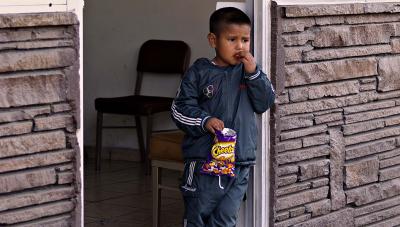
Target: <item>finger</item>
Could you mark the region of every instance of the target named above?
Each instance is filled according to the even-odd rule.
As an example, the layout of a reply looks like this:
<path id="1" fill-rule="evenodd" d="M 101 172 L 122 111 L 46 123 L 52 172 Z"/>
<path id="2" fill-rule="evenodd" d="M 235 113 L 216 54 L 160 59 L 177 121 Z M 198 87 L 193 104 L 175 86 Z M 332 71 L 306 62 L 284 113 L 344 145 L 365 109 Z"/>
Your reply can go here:
<path id="1" fill-rule="evenodd" d="M 215 134 L 215 131 L 213 127 L 210 127 L 208 130 L 210 133 Z"/>

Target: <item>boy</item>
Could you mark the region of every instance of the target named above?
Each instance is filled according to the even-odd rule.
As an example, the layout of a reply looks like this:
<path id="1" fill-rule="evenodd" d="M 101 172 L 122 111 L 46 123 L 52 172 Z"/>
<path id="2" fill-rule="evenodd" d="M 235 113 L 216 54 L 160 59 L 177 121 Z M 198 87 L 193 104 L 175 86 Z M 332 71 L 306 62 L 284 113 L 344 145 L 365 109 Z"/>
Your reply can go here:
<path id="1" fill-rule="evenodd" d="M 173 119 L 179 128 L 186 132 L 182 147 L 185 163 L 185 167 L 181 189 L 185 202 L 184 226 L 195 227 L 207 226 L 214 227 L 218 226 L 225 227 L 235 226 L 240 205 L 247 190 L 250 166 L 255 164 L 255 156 L 257 133 L 255 113 L 263 113 L 273 104 L 275 96 L 272 86 L 266 76 L 259 68 L 250 52 L 250 42 L 251 22 L 248 16 L 238 9 L 231 7 L 216 10 L 210 17 L 210 31 L 208 38 L 210 46 L 215 49 L 216 57 L 211 60 L 203 58 L 198 59 L 188 70 L 183 78 L 176 97 L 171 107 Z M 237 138 L 235 150 L 235 177 L 224 175 L 219 177 L 200 173 L 202 166 L 209 156 L 214 140 L 215 130 L 221 130 L 229 127 L 237 132 Z"/>

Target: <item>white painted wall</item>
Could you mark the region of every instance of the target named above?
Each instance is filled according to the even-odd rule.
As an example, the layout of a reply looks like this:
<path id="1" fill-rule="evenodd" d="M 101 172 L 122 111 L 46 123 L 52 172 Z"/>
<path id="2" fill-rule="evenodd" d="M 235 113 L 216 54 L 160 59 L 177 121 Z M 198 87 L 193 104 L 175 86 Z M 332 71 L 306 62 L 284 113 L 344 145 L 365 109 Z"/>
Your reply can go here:
<path id="1" fill-rule="evenodd" d="M 213 51 L 208 45 L 206 38 L 208 31 L 208 23 L 209 15 L 215 10 L 216 0 L 171 0 L 167 1 L 159 0 L 117 0 L 113 1 L 105 0 L 86 0 L 84 11 L 84 85 L 84 136 L 85 146 L 95 146 L 95 136 L 96 114 L 93 101 L 97 97 L 112 97 L 133 94 L 136 72 L 136 66 L 138 51 L 141 44 L 148 39 L 179 39 L 188 43 L 192 50 L 191 62 L 200 57 L 213 57 Z M 135 130 L 128 130 L 109 130 L 104 132 L 104 146 L 111 146 L 131 148 L 137 147 Z M 162 82 L 160 86 L 155 86 L 156 79 L 152 78 L 150 82 L 143 84 L 145 94 L 154 94 L 173 97 L 179 84 L 180 78 L 176 76 L 176 80 Z M 156 129 L 176 128 L 168 114 L 156 115 L 155 124 Z M 133 119 L 129 117 L 112 117 L 112 122 L 118 122 L 125 125 L 130 123 Z"/>

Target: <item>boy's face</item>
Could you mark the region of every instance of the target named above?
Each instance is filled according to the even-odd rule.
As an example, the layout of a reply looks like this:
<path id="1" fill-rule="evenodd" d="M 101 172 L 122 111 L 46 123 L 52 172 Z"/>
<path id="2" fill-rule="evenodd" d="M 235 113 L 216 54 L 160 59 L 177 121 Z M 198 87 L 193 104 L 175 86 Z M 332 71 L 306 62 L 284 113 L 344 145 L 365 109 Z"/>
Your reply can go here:
<path id="1" fill-rule="evenodd" d="M 238 65 L 241 61 L 241 57 L 244 54 L 240 52 L 249 52 L 250 48 L 250 35 L 251 29 L 249 25 L 243 24 L 230 24 L 228 25 L 224 25 L 223 28 L 218 35 L 211 33 L 207 36 L 211 47 L 215 48 L 216 52 L 216 56 L 214 61 L 217 65 L 221 66 Z"/>

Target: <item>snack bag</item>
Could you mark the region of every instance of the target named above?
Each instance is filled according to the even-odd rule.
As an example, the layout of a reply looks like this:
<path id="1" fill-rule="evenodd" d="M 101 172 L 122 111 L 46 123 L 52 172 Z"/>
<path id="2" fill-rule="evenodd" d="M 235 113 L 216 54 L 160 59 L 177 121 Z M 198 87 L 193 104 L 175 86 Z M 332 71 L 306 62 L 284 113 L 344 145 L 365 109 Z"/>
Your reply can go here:
<path id="1" fill-rule="evenodd" d="M 235 155 L 236 133 L 233 129 L 225 128 L 221 131 L 216 130 L 216 138 L 217 142 L 213 146 L 210 153 L 208 160 L 204 163 L 201 169 L 201 173 L 209 174 L 217 176 L 226 175 L 233 177 L 235 176 L 234 172 L 235 166 Z"/>

